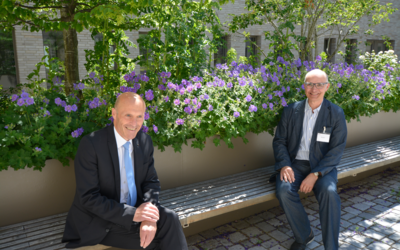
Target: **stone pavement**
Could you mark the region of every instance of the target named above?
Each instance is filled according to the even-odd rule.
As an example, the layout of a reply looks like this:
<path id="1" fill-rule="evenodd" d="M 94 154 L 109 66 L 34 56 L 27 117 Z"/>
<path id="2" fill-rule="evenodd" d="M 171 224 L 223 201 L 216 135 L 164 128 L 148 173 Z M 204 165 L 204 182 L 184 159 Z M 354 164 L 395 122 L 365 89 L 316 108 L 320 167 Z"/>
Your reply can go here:
<path id="1" fill-rule="evenodd" d="M 342 204 L 340 242 L 340 249 L 369 249 L 373 250 L 390 249 L 400 249 L 400 167 L 387 170 L 359 181 L 343 185 L 338 188 Z M 277 250 L 289 249 L 294 240 L 293 235 L 282 209 L 277 207 L 258 214 L 205 231 L 187 238 L 189 250 L 262 250 L 266 249 Z M 319 206 L 314 196 L 303 198 L 302 202 L 308 214 L 316 240 L 309 244 L 307 249 L 324 250 L 318 211 Z"/>

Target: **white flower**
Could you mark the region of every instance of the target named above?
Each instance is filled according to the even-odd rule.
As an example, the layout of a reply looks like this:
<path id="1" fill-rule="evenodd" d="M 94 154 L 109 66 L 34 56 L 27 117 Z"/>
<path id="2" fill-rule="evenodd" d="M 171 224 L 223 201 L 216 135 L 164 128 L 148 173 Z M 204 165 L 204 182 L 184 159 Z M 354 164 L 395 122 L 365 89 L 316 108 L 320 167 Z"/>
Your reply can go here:
<path id="1" fill-rule="evenodd" d="M 388 50 L 387 53 L 390 54 L 394 54 L 394 51 L 392 50 Z"/>
<path id="2" fill-rule="evenodd" d="M 358 58 L 361 60 L 365 60 L 365 56 L 362 55 Z"/>

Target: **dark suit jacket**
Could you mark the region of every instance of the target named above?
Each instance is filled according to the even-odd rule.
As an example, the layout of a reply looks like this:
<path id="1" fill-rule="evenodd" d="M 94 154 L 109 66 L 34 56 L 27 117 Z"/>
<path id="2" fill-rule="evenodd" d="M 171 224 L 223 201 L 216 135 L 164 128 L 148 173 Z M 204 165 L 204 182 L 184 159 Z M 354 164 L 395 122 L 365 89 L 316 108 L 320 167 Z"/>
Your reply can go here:
<path id="1" fill-rule="evenodd" d="M 337 171 L 336 167 L 339 163 L 346 145 L 347 135 L 347 126 L 343 110 L 338 106 L 325 99 L 324 99 L 316 121 L 311 141 L 309 153 L 309 159 L 311 168 L 311 172 L 320 172 L 323 176 L 334 170 L 333 176 L 337 179 Z M 303 125 L 305 105 L 306 99 L 289 105 L 288 107 L 284 108 L 283 113 L 275 134 L 273 145 L 275 161 L 275 170 L 279 170 L 285 166 L 291 166 L 291 163 L 295 160 L 301 141 L 303 130 Z M 329 143 L 317 142 L 317 133 L 322 133 L 325 125 L 326 131 L 331 133 L 330 139 Z"/>
<path id="2" fill-rule="evenodd" d="M 67 217 L 63 238 L 61 242 L 70 242 L 65 246 L 73 248 L 90 245 L 96 245 L 104 238 L 109 230 L 110 225 L 116 224 L 130 230 L 135 212 L 137 207 L 146 202 L 151 202 L 159 207 L 158 198 L 160 189 L 160 185 L 154 165 L 153 152 L 154 148 L 150 136 L 139 131 L 137 135 L 133 140 L 134 154 L 134 163 L 135 179 L 138 199 L 135 207 L 120 203 L 120 172 L 117 147 L 113 126 L 109 126 L 98 131 L 92 133 L 82 138 L 75 159 L 76 192 L 74 200 Z"/>

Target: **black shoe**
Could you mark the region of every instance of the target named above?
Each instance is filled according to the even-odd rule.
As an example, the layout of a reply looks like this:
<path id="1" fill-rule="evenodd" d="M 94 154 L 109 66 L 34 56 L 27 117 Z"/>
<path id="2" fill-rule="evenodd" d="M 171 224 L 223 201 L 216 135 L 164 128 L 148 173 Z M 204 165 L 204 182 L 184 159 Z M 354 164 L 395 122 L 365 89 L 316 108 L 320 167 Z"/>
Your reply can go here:
<path id="1" fill-rule="evenodd" d="M 311 233 L 310 235 L 307 239 L 305 244 L 299 243 L 295 241 L 292 245 L 291 244 L 290 250 L 304 250 L 306 249 L 306 245 L 307 245 L 313 241 L 314 239 L 314 235 L 312 230 L 311 229 Z"/>

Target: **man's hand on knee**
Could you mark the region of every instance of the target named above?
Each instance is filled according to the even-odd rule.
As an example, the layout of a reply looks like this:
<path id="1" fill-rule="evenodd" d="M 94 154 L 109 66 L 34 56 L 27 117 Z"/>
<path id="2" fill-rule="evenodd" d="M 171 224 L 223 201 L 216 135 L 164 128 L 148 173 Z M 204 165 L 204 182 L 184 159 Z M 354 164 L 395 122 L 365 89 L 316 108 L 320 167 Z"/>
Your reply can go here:
<path id="1" fill-rule="evenodd" d="M 310 173 L 303 181 L 301 184 L 300 189 L 301 192 L 307 193 L 311 192 L 315 184 L 315 183 L 318 179 L 319 178 L 312 173 Z"/>
<path id="2" fill-rule="evenodd" d="M 288 183 L 293 183 L 295 180 L 294 172 L 290 166 L 286 166 L 282 168 L 280 172 L 280 177 L 281 181 L 290 182 Z"/>
<path id="3" fill-rule="evenodd" d="M 159 219 L 159 213 L 158 208 L 149 202 L 148 202 L 140 205 L 136 210 L 133 220 L 135 222 L 141 222 L 145 221 L 152 222 L 156 223 Z"/>
<path id="4" fill-rule="evenodd" d="M 155 222 L 144 221 L 141 223 L 140 230 L 140 246 L 144 248 L 145 248 L 150 245 L 150 244 L 153 240 L 154 239 L 157 228 L 157 226 Z"/>

